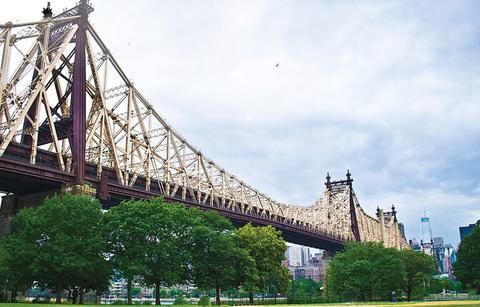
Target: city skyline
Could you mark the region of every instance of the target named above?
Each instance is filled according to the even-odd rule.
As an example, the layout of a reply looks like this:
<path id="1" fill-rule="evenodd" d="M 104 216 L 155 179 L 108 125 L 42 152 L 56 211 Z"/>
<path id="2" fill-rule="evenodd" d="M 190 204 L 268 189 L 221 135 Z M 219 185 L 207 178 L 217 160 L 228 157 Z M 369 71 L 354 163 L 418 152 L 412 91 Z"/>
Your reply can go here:
<path id="1" fill-rule="evenodd" d="M 395 204 L 400 222 L 405 223 L 407 239 L 420 237 L 420 219 L 425 209 L 431 219 L 433 236 L 443 236 L 446 242 L 456 245 L 459 241 L 458 227 L 476 222 L 480 218 L 477 168 L 478 150 L 474 144 L 480 127 L 476 120 L 480 112 L 475 99 L 479 93 L 479 76 L 477 72 L 479 28 L 474 13 L 479 7 L 475 2 L 463 1 L 459 6 L 444 2 L 426 2 L 352 3 L 306 2 L 301 4 L 290 2 L 243 2 L 190 4 L 115 1 L 115 17 L 110 8 L 112 1 L 93 1 L 95 9 L 91 20 L 129 75 L 160 113 L 187 138 L 218 163 L 253 186 L 282 202 L 311 205 L 320 197 L 327 170 L 335 178 L 343 178 L 347 169 L 352 171 L 355 191 L 363 207 L 374 217 L 376 205 L 386 209 Z M 36 20 L 41 18 L 41 9 L 47 1 L 19 1 L 7 5 L 10 9 L 0 12 L 2 22 L 19 18 Z M 55 14 L 75 1 L 51 1 Z M 129 24 L 119 25 L 120 17 L 130 20 Z"/>

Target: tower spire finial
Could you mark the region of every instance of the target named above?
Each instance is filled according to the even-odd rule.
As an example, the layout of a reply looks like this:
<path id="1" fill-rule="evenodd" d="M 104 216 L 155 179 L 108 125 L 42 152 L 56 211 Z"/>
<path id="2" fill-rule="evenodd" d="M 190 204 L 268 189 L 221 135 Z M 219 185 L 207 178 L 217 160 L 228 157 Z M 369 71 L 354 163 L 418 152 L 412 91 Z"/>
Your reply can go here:
<path id="1" fill-rule="evenodd" d="M 330 180 L 331 178 L 328 171 L 327 173 L 326 180 L 325 184 L 327 188 L 330 188 L 331 184 L 331 181 Z"/>
<path id="2" fill-rule="evenodd" d="M 44 19 L 51 18 L 52 18 L 53 14 L 53 12 L 50 6 L 50 2 L 47 2 L 47 7 L 42 9 L 43 17 Z"/>
<path id="3" fill-rule="evenodd" d="M 395 208 L 394 204 L 392 204 L 392 214 L 394 218 L 394 222 L 395 222 L 399 221 L 397 219 L 397 212 Z"/>
<path id="4" fill-rule="evenodd" d="M 353 180 L 351 177 L 351 174 L 349 169 L 347 169 L 347 171 L 346 175 L 348 184 L 351 185 Z"/>

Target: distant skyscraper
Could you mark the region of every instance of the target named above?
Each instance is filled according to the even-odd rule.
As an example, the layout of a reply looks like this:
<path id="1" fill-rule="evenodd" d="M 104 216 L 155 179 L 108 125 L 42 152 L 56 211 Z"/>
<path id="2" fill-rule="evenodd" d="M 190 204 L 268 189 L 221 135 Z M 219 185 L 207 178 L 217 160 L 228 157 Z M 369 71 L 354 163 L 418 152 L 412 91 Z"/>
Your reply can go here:
<path id="1" fill-rule="evenodd" d="M 288 247 L 288 252 L 286 253 L 286 257 L 288 257 L 289 265 L 292 266 L 303 266 L 307 265 L 311 257 L 310 248 L 304 246 L 292 245 Z"/>
<path id="2" fill-rule="evenodd" d="M 284 264 L 290 272 L 290 274 L 294 280 L 299 279 L 305 278 L 314 280 L 318 282 L 322 281 L 323 273 L 323 266 L 322 253 L 318 253 L 316 249 L 312 249 L 308 247 L 295 245 L 289 245 L 286 253 L 285 254 L 286 258 L 287 258 Z M 312 253 L 314 255 L 312 258 Z"/>
<path id="3" fill-rule="evenodd" d="M 443 237 L 437 237 L 433 238 L 433 247 L 436 248 L 443 248 L 444 246 L 444 244 Z"/>
<path id="4" fill-rule="evenodd" d="M 302 250 L 300 246 L 289 246 L 288 249 L 288 257 L 289 265 L 292 266 L 302 266 Z"/>
<path id="5" fill-rule="evenodd" d="M 450 244 L 445 244 L 445 248 L 444 265 L 444 273 L 453 276 L 453 268 L 452 266 L 454 262 L 455 264 L 456 258 L 456 252 L 452 245 Z"/>
<path id="6" fill-rule="evenodd" d="M 433 254 L 435 257 L 437 261 L 437 265 L 439 269 L 440 273 L 445 274 L 443 273 L 448 273 L 447 269 L 445 266 L 445 247 L 443 239 L 443 237 L 437 237 L 433 238 Z"/>
<path id="7" fill-rule="evenodd" d="M 462 240 L 473 231 L 474 227 L 478 224 L 480 224 L 480 220 L 475 224 L 470 224 L 467 226 L 459 227 L 460 235 L 461 240 Z"/>
<path id="8" fill-rule="evenodd" d="M 310 249 L 307 247 L 302 247 L 301 250 L 302 262 L 302 266 L 303 266 L 307 265 L 309 261 L 311 256 L 310 253 Z"/>
<path id="9" fill-rule="evenodd" d="M 421 218 L 422 232 L 422 242 L 425 243 L 431 242 L 433 238 L 432 233 L 429 217 L 428 218 L 425 211 L 424 213 L 424 217 Z"/>

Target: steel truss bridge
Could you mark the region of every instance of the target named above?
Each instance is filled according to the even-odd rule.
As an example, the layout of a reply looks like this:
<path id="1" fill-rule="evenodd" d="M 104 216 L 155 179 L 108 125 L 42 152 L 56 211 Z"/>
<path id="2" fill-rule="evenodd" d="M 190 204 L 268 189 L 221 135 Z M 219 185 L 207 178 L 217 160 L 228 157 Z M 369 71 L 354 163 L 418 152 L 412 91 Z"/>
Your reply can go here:
<path id="1" fill-rule="evenodd" d="M 41 195 L 53 191 L 65 190 L 95 193 L 107 208 L 127 198 L 145 199 L 160 195 L 169 201 L 177 201 L 190 206 L 214 210 L 227 217 L 237 224 L 249 222 L 259 225 L 271 225 L 281 230 L 286 241 L 334 251 L 338 250 L 348 241 L 383 241 L 386 246 L 400 248 L 407 245 L 397 220 L 395 208 L 388 212 L 377 209 L 377 217 L 368 216 L 361 207 L 352 187 L 353 180 L 349 172 L 344 180 L 334 181 L 327 175 L 324 192 L 319 201 L 309 207 L 295 206 L 277 202 L 222 168 L 192 145 L 179 133 L 167 123 L 127 77 L 117 61 L 88 20 L 93 9 L 87 1 L 82 0 L 77 6 L 54 16 L 49 6 L 43 10 L 43 20 L 14 24 L 10 22 L 0 25 L 0 190 L 8 192 L 3 198 L 0 214 L 5 220 L 21 207 L 39 204 Z"/>

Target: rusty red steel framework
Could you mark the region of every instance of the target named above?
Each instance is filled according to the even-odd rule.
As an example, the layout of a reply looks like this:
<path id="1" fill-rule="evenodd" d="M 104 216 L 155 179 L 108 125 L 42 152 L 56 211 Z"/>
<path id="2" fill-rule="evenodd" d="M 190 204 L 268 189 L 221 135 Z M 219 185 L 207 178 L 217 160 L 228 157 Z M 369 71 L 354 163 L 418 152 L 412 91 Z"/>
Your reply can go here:
<path id="1" fill-rule="evenodd" d="M 10 22 L 0 25 L 1 60 L 0 65 L 0 189 L 11 193 L 24 194 L 56 188 L 67 184 L 88 185 L 95 189 L 98 196 L 107 207 L 127 198 L 148 198 L 161 195 L 170 201 L 178 201 L 190 206 L 216 210 L 239 224 L 250 222 L 260 225 L 272 225 L 281 230 L 288 241 L 336 251 L 348 241 L 383 241 L 386 246 L 401 248 L 407 246 L 394 211 L 383 213 L 380 209 L 376 219 L 366 214 L 361 207 L 354 192 L 349 171 L 346 180 L 333 181 L 327 176 L 326 189 L 318 202 L 309 207 L 288 205 L 275 201 L 223 169 L 193 146 L 161 117 L 125 74 L 87 18 L 94 8 L 85 0 L 81 0 L 77 6 L 54 16 L 50 7 L 44 8 L 43 20 L 15 24 Z"/>

